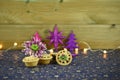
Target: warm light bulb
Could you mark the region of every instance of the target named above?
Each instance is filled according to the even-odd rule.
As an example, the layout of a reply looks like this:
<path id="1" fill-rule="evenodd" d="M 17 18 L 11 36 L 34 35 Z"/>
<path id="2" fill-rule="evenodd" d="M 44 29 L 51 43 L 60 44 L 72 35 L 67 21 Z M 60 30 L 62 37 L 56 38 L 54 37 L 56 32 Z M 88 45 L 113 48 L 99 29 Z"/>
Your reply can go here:
<path id="1" fill-rule="evenodd" d="M 103 53 L 107 53 L 106 49 L 105 51 L 104 49 Z"/>
<path id="2" fill-rule="evenodd" d="M 3 47 L 1 43 L 0 45 L 0 49 L 4 48 Z"/>
<path id="3" fill-rule="evenodd" d="M 53 54 L 53 49 L 51 49 L 49 50 L 51 55 Z"/>
<path id="4" fill-rule="evenodd" d="M 107 57 L 107 51 L 105 49 L 103 52 L 103 58 L 106 59 Z"/>
<path id="5" fill-rule="evenodd" d="M 67 52 L 67 50 L 68 49 L 64 48 L 64 51 Z"/>
<path id="6" fill-rule="evenodd" d="M 17 46 L 17 44 L 18 43 L 14 42 L 14 46 Z"/>
<path id="7" fill-rule="evenodd" d="M 48 51 L 52 52 L 50 53 L 53 53 L 53 49 L 52 49 Z"/>
<path id="8" fill-rule="evenodd" d="M 87 54 L 88 48 L 84 48 L 83 53 L 83 54 Z"/>
<path id="9" fill-rule="evenodd" d="M 78 48 L 75 48 L 75 54 L 78 54 Z"/>

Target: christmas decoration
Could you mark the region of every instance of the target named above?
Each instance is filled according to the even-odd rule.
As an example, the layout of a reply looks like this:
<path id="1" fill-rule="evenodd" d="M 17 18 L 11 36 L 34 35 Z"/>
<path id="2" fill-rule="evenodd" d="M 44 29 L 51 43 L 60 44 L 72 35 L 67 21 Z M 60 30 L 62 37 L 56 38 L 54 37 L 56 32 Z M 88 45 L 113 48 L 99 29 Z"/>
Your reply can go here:
<path id="1" fill-rule="evenodd" d="M 29 56 L 29 57 L 22 58 L 24 59 L 22 60 L 25 64 L 25 66 L 29 67 L 33 67 L 37 66 L 38 62 L 39 62 L 39 58 L 33 56 Z"/>
<path id="2" fill-rule="evenodd" d="M 58 25 L 55 25 L 54 30 L 53 32 L 49 31 L 50 32 L 50 36 L 48 36 L 48 39 L 50 39 L 50 44 L 52 44 L 53 42 L 55 49 L 56 52 L 58 50 L 58 46 L 59 44 L 63 44 L 63 41 L 62 40 L 66 37 L 62 36 L 62 32 L 59 32 L 57 26 Z"/>
<path id="3" fill-rule="evenodd" d="M 75 48 L 78 48 L 77 43 L 75 40 L 76 40 L 75 35 L 73 32 L 74 31 L 72 31 L 69 36 L 68 41 L 67 43 L 66 41 L 67 46 L 66 47 L 72 54 L 73 56 L 77 55 L 74 53 Z"/>
<path id="4" fill-rule="evenodd" d="M 42 55 L 39 62 L 41 64 L 49 64 L 52 58 L 53 57 L 49 54 L 42 54 Z"/>
<path id="5" fill-rule="evenodd" d="M 42 54 L 45 53 L 46 49 L 47 49 L 45 44 L 41 42 L 41 38 L 38 33 L 39 32 L 36 32 L 33 37 L 31 41 L 27 41 L 23 43 L 23 46 L 26 48 L 22 50 L 23 53 L 24 51 L 26 55 L 34 55 L 36 57 L 41 57 Z"/>
<path id="6" fill-rule="evenodd" d="M 63 66 L 68 65 L 72 62 L 72 56 L 70 52 L 66 49 L 62 50 L 60 50 L 56 55 L 56 62 L 60 65 L 65 65 Z"/>

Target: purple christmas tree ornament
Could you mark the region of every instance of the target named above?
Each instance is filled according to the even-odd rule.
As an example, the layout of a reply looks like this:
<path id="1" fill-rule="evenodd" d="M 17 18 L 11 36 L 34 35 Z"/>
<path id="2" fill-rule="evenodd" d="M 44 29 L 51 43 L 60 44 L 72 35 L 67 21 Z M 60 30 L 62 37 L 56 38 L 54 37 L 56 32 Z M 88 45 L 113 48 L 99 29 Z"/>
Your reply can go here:
<path id="1" fill-rule="evenodd" d="M 48 39 L 50 39 L 50 44 L 54 44 L 55 50 L 56 52 L 58 50 L 58 46 L 59 44 L 63 44 L 63 41 L 62 40 L 66 37 L 62 36 L 62 32 L 59 32 L 58 29 L 57 25 L 55 25 L 54 30 L 53 32 L 49 31 L 50 35 L 49 37 L 48 35 Z"/>
<path id="2" fill-rule="evenodd" d="M 23 45 L 25 49 L 22 50 L 22 52 L 23 52 L 27 55 L 34 55 L 36 57 L 41 57 L 42 54 L 45 53 L 46 49 L 47 49 L 45 44 L 41 42 L 41 38 L 38 33 L 39 32 L 36 32 L 33 37 L 31 41 L 25 41 L 23 44 Z"/>
<path id="3" fill-rule="evenodd" d="M 78 48 L 77 43 L 75 40 L 76 40 L 75 35 L 73 32 L 74 31 L 72 31 L 69 36 L 68 41 L 66 43 L 67 46 L 66 47 L 72 54 L 72 56 L 76 56 L 76 54 L 74 52 L 75 48 Z"/>

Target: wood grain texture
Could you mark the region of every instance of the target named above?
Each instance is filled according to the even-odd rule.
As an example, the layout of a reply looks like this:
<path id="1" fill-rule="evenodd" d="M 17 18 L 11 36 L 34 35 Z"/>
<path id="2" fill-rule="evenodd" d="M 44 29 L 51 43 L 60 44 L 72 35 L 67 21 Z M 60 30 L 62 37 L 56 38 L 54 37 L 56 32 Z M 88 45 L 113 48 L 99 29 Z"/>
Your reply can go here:
<path id="1" fill-rule="evenodd" d="M 63 0 L 63 2 L 60 2 L 60 0 L 11 0 L 0 0 L 0 33 L 1 31 L 0 38 L 0 44 L 4 44 L 4 49 L 14 45 L 13 44 L 14 42 L 18 42 L 19 46 L 20 47 L 21 47 L 21 43 L 26 40 L 30 40 L 31 36 L 33 35 L 35 31 L 38 31 L 45 41 L 47 41 L 45 37 L 49 35 L 47 30 L 52 30 L 54 26 L 54 24 L 58 24 L 59 28 L 59 30 L 63 31 L 65 36 L 67 36 L 70 32 L 72 30 L 74 31 L 78 40 L 79 46 L 82 48 L 86 47 L 86 45 L 82 43 L 80 43 L 80 41 L 84 41 L 88 42 L 91 46 L 91 47 L 95 49 L 102 48 L 100 49 L 109 48 L 115 48 L 120 45 L 120 36 L 119 38 L 120 32 L 120 17 L 119 19 L 120 13 L 120 0 Z M 110 25 L 117 24 L 115 27 Z"/>
<path id="2" fill-rule="evenodd" d="M 49 25 L 58 24 L 72 25 L 81 24 L 120 24 L 120 17 L 119 19 L 120 13 L 120 0 L 64 0 L 64 2 L 63 3 L 59 3 L 59 0 L 52 0 L 50 3 L 49 0 L 32 0 L 32 1 L 28 3 L 24 2 L 27 0 L 21 0 L 23 1 L 17 0 L 8 0 L 10 1 L 5 0 L 1 0 L 0 3 L 0 24 L 51 24 Z"/>
<path id="3" fill-rule="evenodd" d="M 113 26 L 109 25 L 58 25 L 59 31 L 63 31 L 63 35 L 68 36 L 71 30 L 73 30 L 76 35 L 77 41 L 79 44 L 80 48 L 87 47 L 85 44 L 81 43 L 81 41 L 85 41 L 94 49 L 108 49 L 117 48 L 115 47 L 120 46 L 120 25 Z M 51 30 L 52 32 L 54 25 L 0 25 L 0 33 L 1 31 L 0 38 L 0 43 L 5 45 L 4 49 L 5 48 L 9 46 L 12 46 L 14 42 L 18 42 L 19 44 L 20 47 L 22 45 L 20 44 L 27 40 L 30 40 L 33 34 L 37 31 L 38 31 L 41 36 L 45 42 L 46 40 L 47 42 L 46 36 L 50 35 L 49 34 L 48 31 Z"/>

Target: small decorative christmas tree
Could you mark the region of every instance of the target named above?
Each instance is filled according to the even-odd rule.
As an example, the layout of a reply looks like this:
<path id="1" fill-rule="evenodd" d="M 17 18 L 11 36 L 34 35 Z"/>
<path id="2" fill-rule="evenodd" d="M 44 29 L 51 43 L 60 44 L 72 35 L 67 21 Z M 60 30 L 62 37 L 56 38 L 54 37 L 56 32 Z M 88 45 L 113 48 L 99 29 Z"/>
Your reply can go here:
<path id="1" fill-rule="evenodd" d="M 72 31 L 69 36 L 68 41 L 67 43 L 66 41 L 66 46 L 67 44 L 66 48 L 74 55 L 74 52 L 75 48 L 78 48 L 77 43 L 75 40 L 76 40 L 75 35 L 73 32 L 74 31 Z"/>
<path id="2" fill-rule="evenodd" d="M 48 36 L 48 39 L 50 39 L 50 44 L 52 44 L 53 42 L 55 49 L 56 52 L 58 50 L 58 46 L 59 44 L 63 44 L 63 41 L 62 40 L 66 37 L 62 36 L 62 32 L 59 32 L 57 26 L 58 25 L 55 25 L 54 30 L 53 32 L 49 31 L 50 32 L 50 36 Z"/>
<path id="3" fill-rule="evenodd" d="M 27 41 L 23 43 L 23 46 L 26 48 L 21 51 L 25 52 L 26 55 L 34 55 L 36 57 L 41 57 L 42 54 L 45 53 L 45 52 L 47 49 L 45 44 L 41 42 L 41 38 L 38 33 L 39 32 L 36 32 L 33 37 L 31 41 Z"/>

